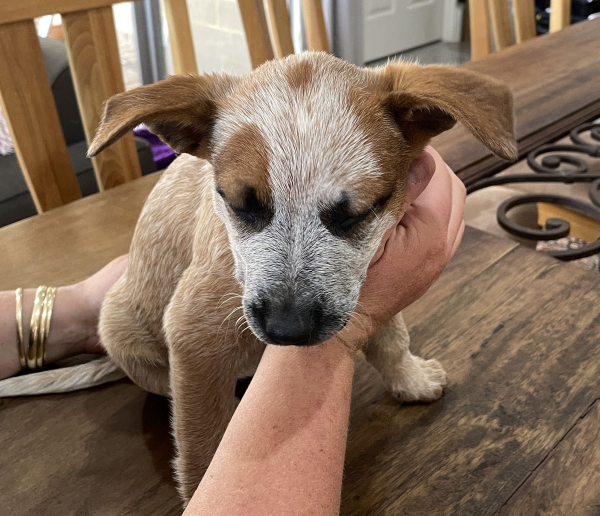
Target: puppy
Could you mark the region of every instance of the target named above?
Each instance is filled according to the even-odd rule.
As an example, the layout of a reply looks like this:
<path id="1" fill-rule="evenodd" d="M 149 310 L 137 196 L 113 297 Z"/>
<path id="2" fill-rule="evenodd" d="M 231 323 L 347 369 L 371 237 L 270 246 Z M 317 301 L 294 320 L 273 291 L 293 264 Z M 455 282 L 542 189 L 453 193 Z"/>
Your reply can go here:
<path id="1" fill-rule="evenodd" d="M 502 82 L 454 67 L 393 63 L 381 68 L 361 69 L 324 53 L 306 53 L 266 63 L 246 76 L 212 75 L 177 76 L 110 98 L 89 153 L 92 157 L 142 122 L 182 155 L 166 170 L 146 202 L 135 231 L 127 271 L 106 296 L 101 313 L 99 334 L 111 358 L 143 389 L 173 398 L 173 421 L 177 452 L 175 468 L 181 494 L 188 501 L 204 474 L 234 410 L 236 379 L 253 374 L 266 344 L 307 346 L 320 344 L 339 332 L 351 318 L 370 262 L 386 230 L 395 223 L 404 202 L 409 166 L 432 137 L 461 122 L 484 144 L 504 159 L 517 158 L 511 93 Z M 389 391 L 401 401 L 433 401 L 440 397 L 446 381 L 440 362 L 418 358 L 409 351 L 409 338 L 401 313 L 382 327 L 364 347 L 365 356 L 380 372 Z"/>

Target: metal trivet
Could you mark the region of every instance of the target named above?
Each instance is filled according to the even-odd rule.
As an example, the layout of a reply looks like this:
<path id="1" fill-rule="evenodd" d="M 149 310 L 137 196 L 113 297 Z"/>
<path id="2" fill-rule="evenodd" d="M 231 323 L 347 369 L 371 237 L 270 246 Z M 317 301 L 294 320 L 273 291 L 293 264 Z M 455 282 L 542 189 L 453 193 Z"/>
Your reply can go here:
<path id="1" fill-rule="evenodd" d="M 497 221 L 504 230 L 518 237 L 538 241 L 556 240 L 570 235 L 570 223 L 560 218 L 551 218 L 547 220 L 544 229 L 535 229 L 520 225 L 508 218 L 508 212 L 515 207 L 532 203 L 549 203 L 565 207 L 600 222 L 600 174 L 588 174 L 588 164 L 578 157 L 559 154 L 564 151 L 583 154 L 600 159 L 600 146 L 585 142 L 579 135 L 589 130 L 592 139 L 600 143 L 600 123 L 587 123 L 577 127 L 570 132 L 570 138 L 573 144 L 545 144 L 527 155 L 527 164 L 536 174 L 516 174 L 486 178 L 478 181 L 467 188 L 467 194 L 492 186 L 514 183 L 559 183 L 570 184 L 584 182 L 590 183 L 589 194 L 592 205 L 562 195 L 540 194 L 528 194 L 515 196 L 503 202 L 497 209 Z M 588 257 L 600 253 L 600 239 L 576 249 L 547 252 L 552 256 L 563 261 L 569 261 Z M 547 154 L 538 163 L 537 158 L 543 154 Z M 569 165 L 568 170 L 560 166 Z"/>

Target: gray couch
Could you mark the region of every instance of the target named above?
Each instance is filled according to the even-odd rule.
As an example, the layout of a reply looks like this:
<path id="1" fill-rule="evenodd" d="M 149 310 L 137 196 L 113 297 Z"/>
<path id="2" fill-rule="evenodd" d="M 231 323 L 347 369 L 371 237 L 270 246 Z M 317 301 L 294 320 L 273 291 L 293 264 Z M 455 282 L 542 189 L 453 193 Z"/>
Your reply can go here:
<path id="1" fill-rule="evenodd" d="M 81 119 L 78 109 L 65 46 L 62 42 L 40 38 L 45 64 L 71 160 L 83 195 L 89 195 L 98 191 L 91 161 L 86 156 L 87 147 Z M 5 156 L 0 155 L 0 227 L 4 226 L 33 215 L 37 213 L 20 168 L 16 154 Z M 136 138 L 136 142 L 141 168 L 144 175 L 156 170 L 149 144 L 145 139 Z"/>

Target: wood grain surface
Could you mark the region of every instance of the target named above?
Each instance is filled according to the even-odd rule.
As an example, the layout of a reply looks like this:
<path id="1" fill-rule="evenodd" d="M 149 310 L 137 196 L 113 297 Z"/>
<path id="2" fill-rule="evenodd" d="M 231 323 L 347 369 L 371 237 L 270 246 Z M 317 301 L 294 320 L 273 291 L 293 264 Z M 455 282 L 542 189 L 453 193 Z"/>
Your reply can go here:
<path id="1" fill-rule="evenodd" d="M 0 25 L 0 103 L 11 133 L 19 163 L 38 212 L 49 210 L 80 198 L 81 194 L 67 149 L 51 89 L 45 69 L 43 57 L 33 21 L 30 20 L 6 25 Z"/>
<path id="2" fill-rule="evenodd" d="M 549 516 L 565 515 L 574 516 L 596 516 L 600 511 L 600 442 L 600 402 L 596 401 L 593 405 L 574 425 L 572 429 L 509 500 L 499 513 L 503 516 L 520 516 L 524 515 Z"/>
<path id="3" fill-rule="evenodd" d="M 88 144 L 92 142 L 102 115 L 104 103 L 109 97 L 125 91 L 112 7 L 103 7 L 82 12 L 64 14 L 62 20 L 73 81 L 77 94 L 78 103 Z M 100 190 L 104 190 L 140 177 L 142 175 L 133 134 L 131 131 L 91 160 Z"/>
<path id="4" fill-rule="evenodd" d="M 472 61 L 460 66 L 504 80 L 508 83 L 514 93 L 516 116 L 516 130 L 519 152 L 522 157 L 539 145 L 560 138 L 576 125 L 597 118 L 600 114 L 600 89 L 597 84 L 600 79 L 600 18 L 576 24 L 555 33 L 534 38 L 520 45 L 515 45 L 478 61 Z M 466 183 L 470 184 L 479 178 L 489 176 L 509 166 L 508 162 L 496 157 L 461 125 L 457 124 L 455 128 L 435 138 L 433 144 L 449 164 Z"/>
<path id="5" fill-rule="evenodd" d="M 114 258 L 128 252 L 134 229 L 142 207 L 151 190 L 160 177 L 160 173 L 153 173 L 137 180 L 104 192 L 100 195 L 85 197 L 77 202 L 19 222 L 0 229 L 0 290 L 14 289 L 20 286 L 31 287 L 50 282 L 54 286 L 74 283 L 91 275 Z"/>
<path id="6" fill-rule="evenodd" d="M 450 384 L 444 397 L 437 404 L 399 408 L 384 389 L 376 373 L 366 364 L 359 364 L 356 378 L 342 509 L 342 515 L 494 515 L 560 442 L 600 394 L 600 349 L 597 342 L 600 329 L 600 277 L 517 247 L 501 255 L 492 264 L 481 234 L 468 233 L 456 263 L 460 262 L 469 251 L 487 262 L 486 267 L 462 267 L 457 276 L 450 269 L 425 297 L 405 312 L 414 348 L 424 357 L 439 359 L 446 368 Z M 513 514 L 538 514 L 534 511 Z"/>

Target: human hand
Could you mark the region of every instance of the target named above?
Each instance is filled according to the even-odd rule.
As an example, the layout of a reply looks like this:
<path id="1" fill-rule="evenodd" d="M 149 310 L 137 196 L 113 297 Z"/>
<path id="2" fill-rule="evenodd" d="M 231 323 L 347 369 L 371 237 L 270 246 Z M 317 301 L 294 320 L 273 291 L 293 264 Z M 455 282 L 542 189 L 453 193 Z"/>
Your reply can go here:
<path id="1" fill-rule="evenodd" d="M 362 288 L 357 308 L 350 322 L 336 337 L 354 354 L 358 351 L 371 335 L 386 321 L 421 297 L 440 275 L 460 244 L 465 226 L 463 217 L 466 194 L 465 186 L 432 147 L 428 146 L 420 157 L 413 161 L 409 175 L 418 179 L 408 184 L 405 207 L 398 223 L 387 232 L 369 267 L 366 280 Z M 414 167 L 419 167 L 417 174 Z"/>
<path id="2" fill-rule="evenodd" d="M 97 328 L 100 309 L 105 296 L 108 291 L 116 282 L 124 272 L 127 265 L 127 261 L 128 255 L 122 255 L 112 261 L 96 273 L 85 280 L 73 286 L 80 294 L 83 305 L 82 319 L 85 321 L 84 326 L 88 329 L 89 337 L 86 341 L 86 352 L 91 353 L 103 353 L 104 351 L 97 334 Z"/>

